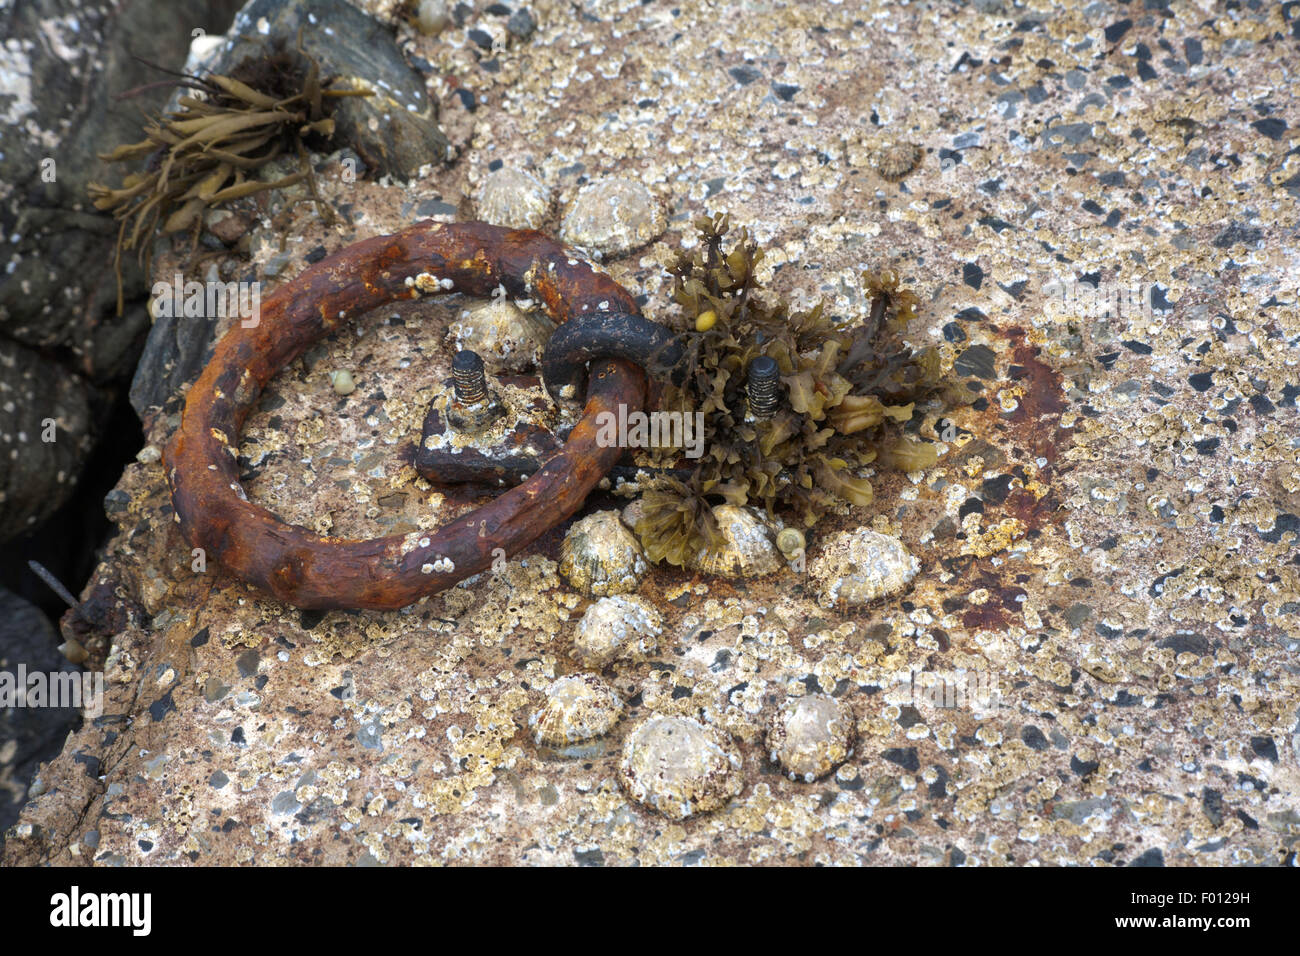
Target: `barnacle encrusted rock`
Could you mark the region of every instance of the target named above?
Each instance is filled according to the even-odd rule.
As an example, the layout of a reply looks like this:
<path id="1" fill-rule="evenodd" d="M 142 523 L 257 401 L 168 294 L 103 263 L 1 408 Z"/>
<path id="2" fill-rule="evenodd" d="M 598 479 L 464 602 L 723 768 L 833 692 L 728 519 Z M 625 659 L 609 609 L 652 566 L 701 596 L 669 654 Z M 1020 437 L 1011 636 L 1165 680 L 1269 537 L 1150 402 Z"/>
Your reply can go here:
<path id="1" fill-rule="evenodd" d="M 559 678 L 546 689 L 544 703 L 530 715 L 529 723 L 536 743 L 556 747 L 561 747 L 604 736 L 615 726 L 623 711 L 623 701 L 613 689 L 596 674 L 584 673 Z"/>
<path id="2" fill-rule="evenodd" d="M 553 325 L 541 310 L 522 309 L 507 297 L 497 297 L 490 300 L 476 301 L 461 312 L 458 320 L 449 326 L 449 335 L 456 350 L 472 350 L 479 354 L 485 364 L 494 369 L 517 372 L 534 367 L 539 363 L 545 343 L 553 330 Z"/>
<path id="3" fill-rule="evenodd" d="M 516 228 L 540 229 L 544 224 L 551 208 L 552 196 L 551 189 L 527 171 L 511 166 L 504 166 L 485 175 L 478 192 L 477 207 L 479 218 L 489 223 Z"/>
<path id="4" fill-rule="evenodd" d="M 639 660 L 657 650 L 657 639 L 662 630 L 662 617 L 650 603 L 636 596 L 616 595 L 602 598 L 590 606 L 576 627 L 573 642 L 573 655 L 587 667 L 601 667 L 617 659 Z"/>
<path id="5" fill-rule="evenodd" d="M 658 202 L 643 184 L 629 179 L 609 178 L 587 185 L 576 196 L 561 226 L 561 239 L 594 254 L 612 256 L 643 246 L 657 238 L 665 230 L 666 220 Z"/>
<path id="6" fill-rule="evenodd" d="M 771 759 L 779 764 L 791 779 L 811 782 L 829 773 L 853 754 L 854 717 L 848 706 L 830 695 L 818 693 L 787 700 L 776 712 L 767 732 L 766 743 Z"/>
<path id="7" fill-rule="evenodd" d="M 919 562 L 898 539 L 866 528 L 836 533 L 827 538 L 817 556 L 809 563 L 808 573 L 817 591 L 819 603 L 825 607 L 861 605 L 902 591 L 912 580 L 919 569 Z"/>
<path id="8" fill-rule="evenodd" d="M 774 543 L 772 530 L 766 522 L 751 509 L 725 504 L 713 507 L 713 515 L 723 540 L 717 545 L 704 547 L 688 560 L 687 568 L 729 578 L 754 578 L 773 573 L 783 567 L 784 563 Z"/>
<path id="9" fill-rule="evenodd" d="M 742 790 L 741 759 L 731 741 L 715 729 L 689 718 L 657 716 L 643 721 L 627 737 L 619 770 L 620 780 L 631 798 L 675 820 L 722 807 Z"/>
<path id="10" fill-rule="evenodd" d="M 567 532 L 561 547 L 560 573 L 571 586 L 591 596 L 605 596 L 633 591 L 638 587 L 648 568 L 641 545 L 634 534 L 622 524 L 617 511 L 609 510 L 594 513 L 576 522 Z"/>

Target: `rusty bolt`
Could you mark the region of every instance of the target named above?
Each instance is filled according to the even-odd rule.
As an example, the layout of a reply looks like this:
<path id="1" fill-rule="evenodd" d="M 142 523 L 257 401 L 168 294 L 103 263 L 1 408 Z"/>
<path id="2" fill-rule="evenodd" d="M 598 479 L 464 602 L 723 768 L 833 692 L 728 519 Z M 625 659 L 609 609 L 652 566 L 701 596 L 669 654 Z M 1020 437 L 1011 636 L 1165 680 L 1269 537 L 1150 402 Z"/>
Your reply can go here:
<path id="1" fill-rule="evenodd" d="M 758 420 L 770 419 L 776 412 L 779 402 L 779 369 L 775 360 L 766 356 L 758 356 L 749 363 L 746 389 L 750 413 Z"/>

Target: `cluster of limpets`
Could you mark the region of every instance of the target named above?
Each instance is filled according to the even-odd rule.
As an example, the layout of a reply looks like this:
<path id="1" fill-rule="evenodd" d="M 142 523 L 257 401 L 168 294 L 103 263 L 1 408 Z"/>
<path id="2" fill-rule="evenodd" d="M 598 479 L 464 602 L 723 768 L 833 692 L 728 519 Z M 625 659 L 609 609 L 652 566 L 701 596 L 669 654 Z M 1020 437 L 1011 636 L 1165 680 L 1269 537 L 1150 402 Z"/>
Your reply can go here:
<path id="1" fill-rule="evenodd" d="M 560 574 L 570 586 L 589 596 L 604 596 L 635 591 L 649 569 L 648 557 L 632 529 L 644 508 L 639 498 L 620 513 L 611 510 L 596 512 L 571 525 L 561 545 Z M 805 552 L 806 538 L 800 529 L 780 526 L 758 509 L 722 504 L 711 507 L 717 533 L 686 558 L 684 567 L 718 577 L 753 579 L 776 573 Z"/>
<path id="2" fill-rule="evenodd" d="M 819 310 L 796 315 L 760 295 L 752 279 L 760 254 L 745 234 L 731 251 L 724 249 L 725 218 L 698 222 L 703 245 L 674 266 L 676 300 L 684 307 L 678 331 L 698 336 L 687 350 L 685 386 L 667 389 L 665 406 L 706 413 L 709 450 L 691 472 L 667 455 L 651 458 L 641 496 L 623 509 L 596 512 L 572 524 L 561 546 L 560 574 L 571 587 L 593 599 L 573 631 L 570 657 L 591 672 L 644 662 L 657 653 L 665 622 L 653 604 L 635 595 L 651 565 L 662 561 L 713 576 L 750 579 L 770 575 L 805 557 L 808 530 L 837 500 L 863 505 L 871 501 L 871 486 L 856 470 L 871 462 L 912 470 L 933 464 L 935 448 L 900 439 L 889 428 L 912 417 L 915 402 L 938 382 L 937 355 L 884 346 L 882 335 L 909 317 L 914 299 L 890 273 L 867 278 L 873 313 L 860 330 L 835 327 Z M 743 759 L 735 741 L 720 729 L 690 717 L 653 714 L 627 730 L 617 774 L 630 798 L 677 821 L 724 806 L 744 788 Z M 848 703 L 826 693 L 789 698 L 772 710 L 763 738 L 767 756 L 789 779 L 809 784 L 834 772 L 854 755 L 857 719 Z M 865 528 L 829 536 L 807 568 L 824 607 L 859 605 L 899 592 L 917 572 L 918 562 L 898 540 Z M 623 711 L 622 700 L 596 672 L 556 679 L 530 722 L 537 743 L 561 749 L 611 733 Z M 785 406 L 770 417 L 756 416 L 744 392 L 745 373 L 755 358 L 776 358 Z"/>

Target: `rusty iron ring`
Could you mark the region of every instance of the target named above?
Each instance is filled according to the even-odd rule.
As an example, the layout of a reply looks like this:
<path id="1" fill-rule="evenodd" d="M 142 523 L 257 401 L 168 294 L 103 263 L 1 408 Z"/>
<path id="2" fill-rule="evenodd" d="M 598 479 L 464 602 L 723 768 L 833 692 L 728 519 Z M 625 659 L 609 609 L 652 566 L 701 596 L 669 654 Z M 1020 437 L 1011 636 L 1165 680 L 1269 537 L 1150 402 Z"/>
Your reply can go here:
<path id="1" fill-rule="evenodd" d="M 284 522 L 266 509 L 248 501 L 240 484 L 236 458 L 241 427 L 271 378 L 318 340 L 353 317 L 396 300 L 450 292 L 487 297 L 500 287 L 513 297 L 538 299 L 557 324 L 577 315 L 610 311 L 636 316 L 639 311 L 634 298 L 615 281 L 545 234 L 530 230 L 512 230 L 477 222 L 447 224 L 425 221 L 394 234 L 358 242 L 308 268 L 264 299 L 256 326 L 234 325 L 216 346 L 211 360 L 188 392 L 181 424 L 164 452 L 165 471 L 179 528 L 192 547 L 201 548 L 236 576 L 286 602 L 307 609 L 358 608 L 392 610 L 414 603 L 490 566 L 497 548 L 511 556 L 576 511 L 624 450 L 597 442 L 598 416 L 618 409 L 641 410 L 646 398 L 646 374 L 634 364 L 618 358 L 593 361 L 584 409 L 566 444 L 527 481 L 438 530 L 364 540 L 328 538 Z"/>
<path id="2" fill-rule="evenodd" d="M 671 376 L 680 385 L 678 365 L 685 352 L 685 342 L 667 327 L 642 317 L 639 313 L 614 312 L 580 314 L 559 327 L 546 343 L 542 364 L 543 378 L 552 397 L 559 402 L 570 386 L 574 395 L 580 394 L 586 380 L 588 362 L 598 358 L 620 358 L 645 366 L 676 370 Z"/>

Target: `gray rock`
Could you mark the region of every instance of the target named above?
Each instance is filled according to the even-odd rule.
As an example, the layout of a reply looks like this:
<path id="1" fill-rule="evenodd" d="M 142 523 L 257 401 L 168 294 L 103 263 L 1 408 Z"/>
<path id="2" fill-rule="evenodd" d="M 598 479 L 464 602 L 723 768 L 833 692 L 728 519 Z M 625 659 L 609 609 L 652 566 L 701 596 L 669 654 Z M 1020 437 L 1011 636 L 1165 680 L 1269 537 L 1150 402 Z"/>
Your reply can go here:
<path id="1" fill-rule="evenodd" d="M 151 329 L 130 387 L 129 398 L 131 405 L 142 418 L 148 418 L 151 408 L 167 407 L 172 398 L 179 398 L 178 391 L 182 386 L 196 378 L 210 357 L 215 343 L 213 323 L 199 319 L 167 316 L 158 318 Z"/>
<path id="2" fill-rule="evenodd" d="M 528 9 L 522 8 L 513 13 L 509 18 L 506 25 L 507 31 L 513 36 L 521 40 L 527 40 L 535 32 L 537 25 L 536 19 Z"/>
<path id="3" fill-rule="evenodd" d="M 16 822 L 30 783 L 36 793 L 42 789 L 35 775 L 41 763 L 58 754 L 68 734 L 80 722 L 76 708 L 0 706 L 0 835 Z M 79 668 L 68 663 L 57 651 L 59 640 L 51 623 L 37 608 L 7 590 L 0 590 L 0 669 L 16 675 L 19 663 L 29 672 L 78 672 Z"/>
<path id="4" fill-rule="evenodd" d="M 120 101 L 116 94 L 157 81 L 162 75 L 151 63 L 170 70 L 181 67 L 195 26 L 214 31 L 229 20 L 237 4 L 181 0 L 87 4 L 72 0 L 40 0 L 0 9 L 0 34 L 6 38 L 8 81 L 19 95 L 0 97 L 0 181 L 11 186 L 0 205 L 6 260 L 14 271 L 0 274 L 0 332 L 29 346 L 67 346 L 99 379 L 117 369 L 137 348 L 142 316 L 117 317 L 113 254 L 117 226 L 110 217 L 92 212 L 85 189 L 90 182 L 106 178 L 107 170 L 96 154 L 116 145 L 140 140 L 140 111 L 160 108 L 168 95 L 162 88 Z M 126 262 L 130 293 L 138 295 L 143 276 Z M 103 326 L 133 325 L 125 334 L 103 334 Z"/>
<path id="5" fill-rule="evenodd" d="M 1078 145 L 1092 138 L 1092 124 L 1085 122 L 1057 125 L 1044 130 L 1042 137 L 1043 144 L 1052 147 L 1059 147 L 1065 145 Z"/>
<path id="6" fill-rule="evenodd" d="M 425 94 L 423 78 L 409 67 L 387 28 L 342 0 L 253 0 L 236 15 L 230 34 L 237 40 L 213 60 L 210 68 L 217 72 L 228 71 L 264 49 L 264 42 L 281 38 L 294 47 L 301 26 L 303 49 L 319 61 L 323 76 L 337 75 L 345 82 L 354 78 L 375 92 L 373 96 L 341 98 L 332 115 L 336 122 L 335 144 L 343 148 L 340 157 L 354 155 L 360 158 L 358 173 L 367 169 L 409 179 L 423 165 L 447 160 L 449 145 L 437 122 L 437 107 Z M 151 408 L 168 407 L 184 387 L 197 376 L 210 356 L 215 326 L 210 322 L 159 318 L 151 329 L 130 390 L 130 402 L 141 417 L 147 417 Z M 290 262 L 277 256 L 267 265 L 266 276 L 274 276 Z M 276 179 L 293 171 L 292 162 L 266 175 Z"/>
<path id="7" fill-rule="evenodd" d="M 86 193 L 89 182 L 113 178 L 96 153 L 140 138 L 140 112 L 160 108 L 168 95 L 164 87 L 119 101 L 117 94 L 157 81 L 163 74 L 153 67 L 180 68 L 195 26 L 216 32 L 230 19 L 237 4 L 228 0 L 211 4 L 197 0 L 125 0 L 89 5 L 71 0 L 36 0 L 0 9 L 0 32 L 5 38 L 6 96 L 0 96 L 0 179 L 7 187 L 0 202 L 0 230 L 5 270 L 0 273 L 0 334 L 7 342 L 0 350 L 8 392 L 0 400 L 0 431 L 20 445 L 19 433 L 27 435 L 22 455 L 0 455 L 0 541 L 32 529 L 69 497 L 92 444 L 92 425 L 108 399 L 97 385 L 124 381 L 130 375 L 148 330 L 148 312 L 130 301 L 143 293 L 143 276 L 132 258 L 123 262 L 127 309 L 118 317 L 114 254 L 117 225 L 110 216 L 93 213 Z M 57 441 L 41 442 L 42 422 L 50 417 L 58 420 Z M 43 356 L 52 348 L 66 356 L 61 363 Z"/>
<path id="8" fill-rule="evenodd" d="M 336 122 L 336 143 L 347 143 L 371 168 L 405 179 L 412 177 L 422 165 L 447 161 L 450 145 L 439 126 L 437 104 L 426 96 L 423 78 L 406 63 L 389 28 L 342 0 L 253 0 L 237 14 L 230 35 L 240 38 L 220 55 L 214 67 L 219 73 L 262 51 L 266 40 L 282 39 L 292 49 L 301 27 L 303 49 L 320 62 L 322 76 L 338 75 L 341 85 L 357 85 L 374 90 L 374 96 L 340 98 L 332 114 Z"/>
<path id="9" fill-rule="evenodd" d="M 32 530 L 70 496 L 93 442 L 91 413 L 85 383 L 65 367 L 15 343 L 0 340 L 0 449 L 4 451 L 0 456 L 0 541 Z"/>

